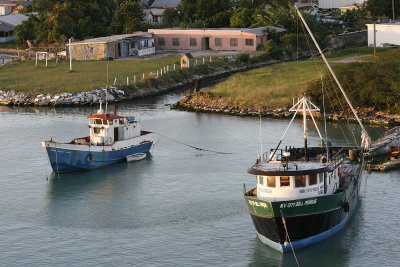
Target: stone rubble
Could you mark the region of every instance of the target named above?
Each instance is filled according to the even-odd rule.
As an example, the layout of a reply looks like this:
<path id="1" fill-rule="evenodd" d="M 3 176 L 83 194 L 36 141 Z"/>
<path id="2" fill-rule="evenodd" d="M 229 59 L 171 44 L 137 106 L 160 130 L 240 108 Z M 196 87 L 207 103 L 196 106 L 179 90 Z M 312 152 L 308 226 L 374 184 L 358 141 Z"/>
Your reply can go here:
<path id="1" fill-rule="evenodd" d="M 37 95 L 11 90 L 13 91 L 4 91 L 0 90 L 0 105 L 23 105 L 46 106 L 78 105 L 88 105 L 92 104 L 97 103 L 101 100 L 104 102 L 106 99 L 106 90 L 107 89 L 103 88 L 85 92 L 70 93 L 50 94 L 46 94 L 42 93 Z M 107 100 L 110 102 L 114 102 L 119 101 L 125 99 L 125 93 L 123 90 L 119 90 L 116 86 L 109 86 L 108 91 Z"/>

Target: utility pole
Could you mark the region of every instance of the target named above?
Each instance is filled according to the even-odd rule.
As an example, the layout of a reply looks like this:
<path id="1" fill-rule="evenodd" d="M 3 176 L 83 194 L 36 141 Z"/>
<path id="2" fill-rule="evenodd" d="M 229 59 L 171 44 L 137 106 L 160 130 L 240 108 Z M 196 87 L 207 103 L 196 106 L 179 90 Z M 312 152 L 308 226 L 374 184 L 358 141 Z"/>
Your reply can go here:
<path id="1" fill-rule="evenodd" d="M 373 27 L 373 31 L 374 33 L 373 32 L 374 42 L 374 58 L 376 55 L 376 24 L 374 21 Z"/>
<path id="2" fill-rule="evenodd" d="M 393 17 L 393 21 L 395 21 L 395 13 L 394 4 L 394 0 L 392 0 L 392 7 Z"/>
<path id="3" fill-rule="evenodd" d="M 70 71 L 72 71 L 72 48 L 71 44 L 72 42 L 72 38 L 70 38 L 69 41 L 69 52 L 70 66 Z"/>

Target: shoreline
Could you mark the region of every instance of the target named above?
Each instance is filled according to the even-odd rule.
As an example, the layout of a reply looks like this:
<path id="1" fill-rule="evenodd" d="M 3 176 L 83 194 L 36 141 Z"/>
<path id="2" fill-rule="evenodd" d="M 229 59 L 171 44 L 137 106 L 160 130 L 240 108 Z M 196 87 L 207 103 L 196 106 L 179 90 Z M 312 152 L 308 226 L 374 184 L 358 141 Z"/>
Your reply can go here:
<path id="1" fill-rule="evenodd" d="M 234 116 L 253 117 L 258 116 L 281 119 L 290 119 L 293 117 L 293 113 L 289 111 L 290 107 L 286 106 L 266 108 L 267 107 L 243 107 L 236 105 L 229 105 L 221 101 L 221 97 L 213 95 L 207 92 L 200 92 L 184 97 L 176 103 L 171 106 L 172 109 L 195 112 L 206 113 L 221 114 Z M 372 125 L 396 126 L 400 125 L 400 115 L 394 115 L 381 112 L 375 112 L 372 108 L 364 109 L 357 108 L 357 113 L 363 123 Z M 356 119 L 352 117 L 351 118 L 347 118 L 346 114 L 340 113 L 342 114 L 326 114 L 326 120 L 330 122 L 335 122 L 348 121 L 351 123 L 357 123 Z M 321 120 L 321 116 L 318 112 L 314 117 L 317 120 Z"/>

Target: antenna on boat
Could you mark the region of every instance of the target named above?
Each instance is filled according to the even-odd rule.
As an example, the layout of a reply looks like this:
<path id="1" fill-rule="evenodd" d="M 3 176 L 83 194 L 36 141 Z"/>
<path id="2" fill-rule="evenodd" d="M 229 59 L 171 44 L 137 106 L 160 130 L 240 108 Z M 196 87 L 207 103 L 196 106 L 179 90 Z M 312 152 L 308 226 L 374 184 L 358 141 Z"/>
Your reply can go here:
<path id="1" fill-rule="evenodd" d="M 108 108 L 108 80 L 109 74 L 108 76 L 109 72 L 109 61 L 107 57 L 107 75 L 106 86 L 105 90 L 106 96 L 105 103 L 106 101 L 105 108 L 105 114 L 107 114 Z"/>
<path id="2" fill-rule="evenodd" d="M 260 160 L 261 162 L 263 157 L 262 144 L 262 136 L 261 121 L 261 114 L 260 112 L 259 119 L 259 127 L 260 143 Z"/>
<path id="3" fill-rule="evenodd" d="M 296 5 L 294 5 L 295 8 L 300 18 L 307 30 L 311 37 L 323 60 L 324 61 L 333 77 L 339 88 L 346 100 L 357 120 L 362 129 L 362 145 L 364 148 L 368 148 L 370 143 L 371 143 L 371 139 L 368 134 L 357 114 L 346 94 L 343 88 L 337 78 L 330 65 L 325 57 L 314 36 L 308 26 L 301 13 Z"/>

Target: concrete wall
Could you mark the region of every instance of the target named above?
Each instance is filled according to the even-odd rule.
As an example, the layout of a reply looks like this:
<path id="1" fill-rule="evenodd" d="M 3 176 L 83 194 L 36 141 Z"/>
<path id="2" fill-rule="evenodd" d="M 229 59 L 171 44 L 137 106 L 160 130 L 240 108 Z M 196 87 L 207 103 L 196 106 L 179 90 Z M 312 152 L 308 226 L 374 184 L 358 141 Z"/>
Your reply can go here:
<path id="1" fill-rule="evenodd" d="M 361 5 L 366 1 L 364 0 L 318 0 L 318 6 L 323 9 L 339 8 L 340 7 L 352 5 L 357 4 Z"/>
<path id="2" fill-rule="evenodd" d="M 347 46 L 363 46 L 367 45 L 367 31 L 356 31 L 358 32 L 353 32 L 345 33 L 337 35 L 331 40 L 330 45 L 330 49 L 338 49 L 343 48 Z"/>
<path id="3" fill-rule="evenodd" d="M 381 47 L 385 44 L 389 44 L 400 45 L 400 24 L 376 24 L 376 45 L 377 47 Z M 374 44 L 373 24 L 367 24 L 368 28 L 368 46 L 373 46 Z"/>
<path id="4" fill-rule="evenodd" d="M 245 32 L 229 30 L 179 30 L 157 29 L 148 30 L 154 34 L 156 50 L 203 50 L 206 48 L 202 46 L 203 38 L 208 38 L 209 42 L 209 50 L 242 51 L 256 51 L 257 46 L 261 44 L 265 44 L 267 40 L 267 36 L 265 35 L 259 36 Z M 173 38 L 179 38 L 179 45 L 173 45 Z M 190 38 L 196 39 L 196 45 L 190 45 Z M 231 39 L 237 39 L 237 46 L 231 45 Z M 246 39 L 253 40 L 253 45 L 246 45 Z M 160 38 L 165 38 L 165 45 L 160 44 Z M 218 38 L 222 39 L 220 43 L 215 40 Z"/>
<path id="5" fill-rule="evenodd" d="M 105 44 L 103 43 L 96 43 L 94 44 L 88 44 L 72 45 L 72 59 L 75 60 L 85 60 L 86 55 L 89 48 L 89 47 L 93 47 L 93 52 L 88 54 L 87 60 L 100 60 L 105 58 Z M 114 55 L 115 57 L 114 53 L 111 55 Z"/>

